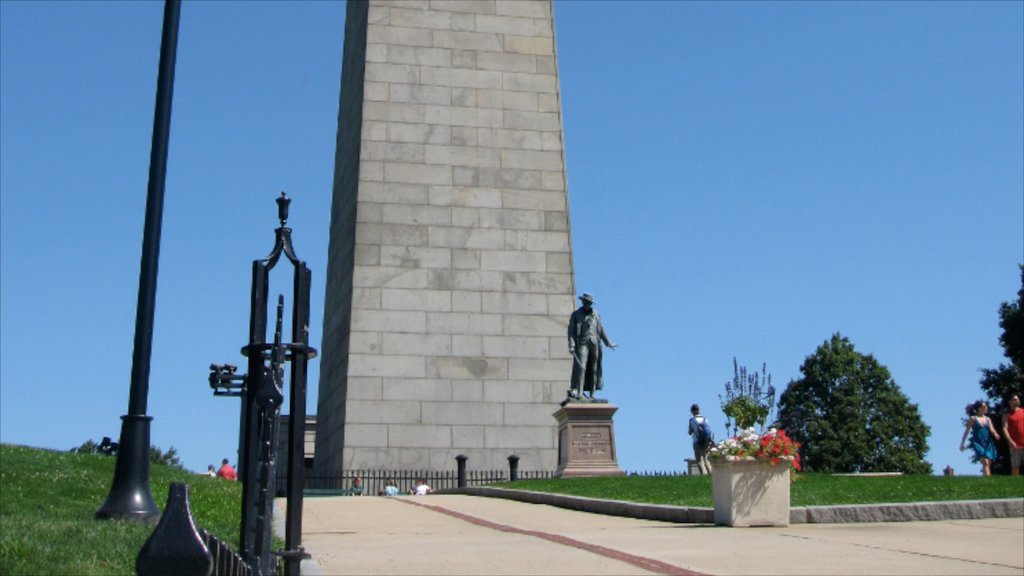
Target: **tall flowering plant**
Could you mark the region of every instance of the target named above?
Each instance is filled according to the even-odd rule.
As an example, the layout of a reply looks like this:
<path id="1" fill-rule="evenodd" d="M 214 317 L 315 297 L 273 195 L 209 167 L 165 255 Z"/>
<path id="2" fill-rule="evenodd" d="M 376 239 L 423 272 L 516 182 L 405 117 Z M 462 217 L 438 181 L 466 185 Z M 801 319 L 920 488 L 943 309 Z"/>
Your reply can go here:
<path id="1" fill-rule="evenodd" d="M 726 396 L 719 395 L 723 412 L 726 417 L 726 427 L 731 429 L 736 434 L 753 426 L 757 425 L 763 429 L 770 415 L 775 403 L 775 390 L 771 382 L 771 375 L 767 373 L 765 364 L 762 365 L 762 371 L 760 376 L 756 371 L 749 375 L 745 366 L 739 366 L 734 357 L 734 377 L 732 382 L 726 382 L 725 386 Z"/>
<path id="2" fill-rule="evenodd" d="M 753 428 L 749 428 L 736 435 L 720 442 L 709 450 L 708 457 L 732 460 L 753 459 L 769 461 L 773 466 L 787 460 L 794 470 L 800 471 L 799 443 L 788 437 L 784 431 L 773 428 L 762 434 L 757 433 Z"/>

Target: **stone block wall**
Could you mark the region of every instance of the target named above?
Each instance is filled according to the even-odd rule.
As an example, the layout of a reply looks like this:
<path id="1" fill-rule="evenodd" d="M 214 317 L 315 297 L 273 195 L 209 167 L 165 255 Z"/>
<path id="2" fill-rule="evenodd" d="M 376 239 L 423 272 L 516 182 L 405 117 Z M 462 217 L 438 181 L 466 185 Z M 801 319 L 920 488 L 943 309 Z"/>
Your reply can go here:
<path id="1" fill-rule="evenodd" d="M 552 6 L 550 0 L 350 0 L 347 12 L 317 419 L 316 467 L 320 471 L 375 468 L 436 470 L 454 468 L 456 454 L 468 455 L 470 469 L 505 469 L 508 454 L 519 454 L 521 469 L 554 469 L 557 463 L 557 424 L 553 415 L 565 393 L 572 362 L 566 350 L 566 324 L 575 300 Z"/>

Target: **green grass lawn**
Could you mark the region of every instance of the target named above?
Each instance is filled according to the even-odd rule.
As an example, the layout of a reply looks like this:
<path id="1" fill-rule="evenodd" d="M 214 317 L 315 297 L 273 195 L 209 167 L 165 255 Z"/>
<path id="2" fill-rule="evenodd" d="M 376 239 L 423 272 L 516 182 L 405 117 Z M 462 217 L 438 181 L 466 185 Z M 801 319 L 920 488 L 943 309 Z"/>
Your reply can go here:
<path id="1" fill-rule="evenodd" d="M 80 455 L 5 444 L 0 444 L 0 574 L 7 576 L 60 574 L 73 575 L 111 574 L 134 574 L 135 558 L 154 526 L 114 520 L 95 520 L 94 516 L 109 492 L 114 472 L 115 458 L 101 455 Z M 241 484 L 197 475 L 160 465 L 152 465 L 151 470 L 152 496 L 162 511 L 165 507 L 170 482 L 189 483 L 192 511 L 198 525 L 237 548 L 239 537 Z"/>
<path id="2" fill-rule="evenodd" d="M 792 485 L 791 506 L 808 506 L 1013 498 L 1024 497 L 1024 476 L 1016 477 L 1003 476 L 983 477 L 978 476 L 948 477 L 921 475 L 882 477 L 853 477 L 824 474 L 800 473 Z M 711 476 L 667 476 L 653 477 L 626 476 L 616 477 L 528 480 L 501 485 L 506 488 L 543 492 L 566 494 L 586 497 L 678 506 L 712 507 Z"/>

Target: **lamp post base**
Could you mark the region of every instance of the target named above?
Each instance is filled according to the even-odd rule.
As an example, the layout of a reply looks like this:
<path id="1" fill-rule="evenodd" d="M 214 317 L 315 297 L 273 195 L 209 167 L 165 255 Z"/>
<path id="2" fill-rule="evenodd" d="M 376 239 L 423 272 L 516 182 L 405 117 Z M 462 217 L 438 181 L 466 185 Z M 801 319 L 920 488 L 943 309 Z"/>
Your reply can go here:
<path id="1" fill-rule="evenodd" d="M 115 471 L 112 487 L 104 503 L 95 514 L 96 519 L 117 519 L 154 524 L 159 520 L 160 511 L 152 497 L 150 486 L 150 426 L 151 416 L 141 415 L 126 415 L 122 417 L 122 427 Z"/>

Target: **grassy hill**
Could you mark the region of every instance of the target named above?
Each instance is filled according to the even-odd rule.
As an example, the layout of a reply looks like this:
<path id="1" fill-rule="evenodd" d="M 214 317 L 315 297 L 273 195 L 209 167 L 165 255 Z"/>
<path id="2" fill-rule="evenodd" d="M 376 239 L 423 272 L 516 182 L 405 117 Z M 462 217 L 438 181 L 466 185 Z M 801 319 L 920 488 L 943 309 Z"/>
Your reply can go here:
<path id="1" fill-rule="evenodd" d="M 836 476 L 828 474 L 800 473 L 791 488 L 791 507 L 808 506 L 922 502 L 1014 498 L 1024 497 L 1024 477 L 995 476 L 991 477 L 972 476 L 948 477 L 925 475 L 885 476 Z M 584 497 L 676 506 L 712 507 L 711 476 L 694 476 L 630 477 L 619 477 L 525 480 L 502 486 L 513 489 L 565 494 Z"/>
<path id="2" fill-rule="evenodd" d="M 13 576 L 58 574 L 77 575 L 110 574 L 134 574 L 135 558 L 154 526 L 111 520 L 95 520 L 94 516 L 109 492 L 114 472 L 115 458 L 101 455 L 81 455 L 0 443 L 0 574 Z M 151 488 L 154 499 L 162 511 L 165 507 L 170 482 L 189 483 L 192 508 L 197 524 L 237 548 L 240 513 L 241 484 L 193 474 L 182 470 L 160 465 L 151 465 Z"/>

